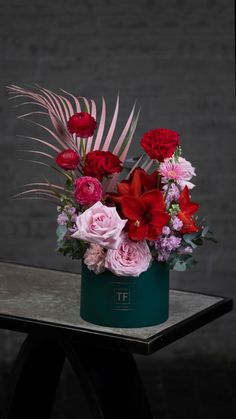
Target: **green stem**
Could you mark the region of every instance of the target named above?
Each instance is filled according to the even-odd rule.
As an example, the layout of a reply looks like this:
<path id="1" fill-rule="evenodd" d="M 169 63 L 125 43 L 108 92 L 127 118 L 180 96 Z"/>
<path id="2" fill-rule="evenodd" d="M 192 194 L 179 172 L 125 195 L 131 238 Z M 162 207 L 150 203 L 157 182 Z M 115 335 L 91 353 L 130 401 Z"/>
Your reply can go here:
<path id="1" fill-rule="evenodd" d="M 164 195 L 164 199 L 165 201 L 167 196 L 172 182 L 170 182 L 169 181 L 168 186 Z"/>
<path id="2" fill-rule="evenodd" d="M 82 159 L 85 160 L 86 154 L 85 146 L 83 138 L 79 139 L 81 140 L 82 156 Z"/>
<path id="3" fill-rule="evenodd" d="M 159 172 L 159 168 L 160 164 L 157 160 L 156 164 L 157 162 L 157 170 L 156 168 L 157 172 L 157 189 L 161 188 L 160 187 L 160 184 L 161 176 Z"/>

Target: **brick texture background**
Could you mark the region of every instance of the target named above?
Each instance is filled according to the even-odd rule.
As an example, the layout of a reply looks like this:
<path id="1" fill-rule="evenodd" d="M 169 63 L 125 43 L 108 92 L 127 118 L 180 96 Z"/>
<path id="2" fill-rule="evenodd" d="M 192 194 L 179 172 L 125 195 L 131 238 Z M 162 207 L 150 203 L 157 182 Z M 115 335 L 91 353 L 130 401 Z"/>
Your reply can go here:
<path id="1" fill-rule="evenodd" d="M 94 1 L 60 0 L 56 2 L 43 0 L 0 0 L 1 12 L 0 41 L 0 116 L 1 120 L 0 165 L 0 221 L 1 225 L 0 246 L 0 259 L 79 272 L 79 263 L 70 261 L 55 254 L 55 208 L 43 201 L 12 201 L 8 198 L 20 184 L 40 178 L 39 170 L 20 160 L 26 158 L 20 150 L 30 146 L 27 140 L 23 141 L 16 135 L 35 133 L 29 125 L 16 119 L 21 110 L 8 100 L 5 86 L 12 83 L 21 85 L 37 83 L 53 90 L 60 88 L 100 101 L 102 94 L 106 97 L 109 109 L 113 109 L 116 95 L 119 90 L 121 99 L 120 123 L 124 122 L 134 101 L 141 107 L 141 115 L 136 134 L 137 142 L 146 130 L 157 127 L 167 127 L 179 131 L 185 157 L 190 160 L 197 169 L 196 189 L 192 193 L 194 199 L 201 203 L 201 212 L 209 221 L 219 242 L 217 246 L 209 244 L 198 251 L 199 264 L 190 272 L 172 275 L 172 286 L 236 297 L 235 272 L 235 228 L 236 214 L 234 189 L 236 180 L 235 161 L 234 66 L 234 43 L 233 0 L 135 0 L 123 1 L 108 0 Z M 202 355 L 231 357 L 236 348 L 236 340 L 233 330 L 236 315 L 230 314 L 164 350 L 158 356 L 166 359 L 183 356 L 187 353 L 193 356 Z M 1 336 L 0 356 L 8 362 L 13 359 L 15 342 L 21 341 L 19 335 L 3 332 Z"/>

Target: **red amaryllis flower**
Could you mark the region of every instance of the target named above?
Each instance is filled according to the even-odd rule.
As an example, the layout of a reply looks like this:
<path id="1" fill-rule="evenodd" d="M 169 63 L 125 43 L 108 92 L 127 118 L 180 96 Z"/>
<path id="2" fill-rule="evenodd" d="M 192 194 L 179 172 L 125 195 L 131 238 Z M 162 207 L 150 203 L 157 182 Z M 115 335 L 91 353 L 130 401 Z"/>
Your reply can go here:
<path id="1" fill-rule="evenodd" d="M 126 195 L 122 197 L 120 202 L 123 214 L 129 220 L 127 228 L 129 236 L 131 239 L 136 241 L 145 239 L 150 240 L 156 240 L 162 232 L 162 228 L 168 223 L 170 216 L 165 211 L 165 205 L 162 193 L 157 189 L 145 193 L 139 197 L 131 196 Z"/>
<path id="2" fill-rule="evenodd" d="M 114 173 L 119 173 L 122 169 L 122 163 L 117 156 L 110 152 L 106 151 L 95 150 L 90 152 L 86 155 L 84 167 L 84 174 L 87 176 L 91 176 L 96 178 L 101 181 L 103 177 L 108 176 Z"/>
<path id="3" fill-rule="evenodd" d="M 161 128 L 157 128 L 159 129 L 152 130 L 144 134 L 143 138 L 141 140 L 140 144 L 151 159 L 155 159 L 161 162 L 166 158 L 171 157 L 179 144 L 179 135 L 177 132 L 167 129 Z"/>
<path id="4" fill-rule="evenodd" d="M 183 223 L 183 226 L 180 232 L 182 234 L 193 233 L 198 231 L 199 229 L 194 222 L 192 215 L 198 210 L 199 206 L 199 204 L 190 201 L 189 192 L 187 185 L 183 190 L 180 195 L 179 202 L 180 212 L 177 214 L 180 219 Z"/>
<path id="5" fill-rule="evenodd" d="M 71 116 L 67 124 L 68 129 L 70 133 L 83 138 L 87 138 L 93 135 L 96 128 L 96 121 L 89 113 L 85 112 L 81 112 L 75 114 Z"/>
<path id="6" fill-rule="evenodd" d="M 128 180 L 123 180 L 117 184 L 117 193 L 107 193 L 107 197 L 116 203 L 119 203 L 123 195 L 135 196 L 138 197 L 144 193 L 150 190 L 157 188 L 157 178 L 158 172 L 156 171 L 149 175 L 144 169 L 140 168 L 136 168 L 131 174 Z"/>
<path id="7" fill-rule="evenodd" d="M 67 170 L 73 170 L 77 168 L 79 164 L 80 160 L 80 159 L 79 155 L 73 150 L 71 149 L 67 149 L 61 152 L 60 152 L 56 158 L 56 162 L 62 169 Z"/>

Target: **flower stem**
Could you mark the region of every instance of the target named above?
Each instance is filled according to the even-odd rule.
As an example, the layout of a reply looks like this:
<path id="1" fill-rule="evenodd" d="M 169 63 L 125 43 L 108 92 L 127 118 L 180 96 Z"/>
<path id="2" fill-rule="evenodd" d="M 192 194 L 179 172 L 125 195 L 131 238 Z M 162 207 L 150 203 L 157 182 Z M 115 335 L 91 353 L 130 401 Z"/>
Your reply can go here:
<path id="1" fill-rule="evenodd" d="M 160 164 L 158 161 L 156 161 L 157 165 L 157 170 L 156 168 L 157 172 L 157 189 L 160 189 L 160 184 L 161 176 L 159 172 L 159 168 Z"/>
<path id="2" fill-rule="evenodd" d="M 170 182 L 169 181 L 168 186 L 164 195 L 164 199 L 165 201 L 168 195 L 169 190 L 172 182 Z"/>
<path id="3" fill-rule="evenodd" d="M 86 154 L 86 153 L 85 147 L 84 140 L 83 138 L 79 139 L 81 140 L 81 144 L 82 154 L 82 159 L 85 160 Z"/>

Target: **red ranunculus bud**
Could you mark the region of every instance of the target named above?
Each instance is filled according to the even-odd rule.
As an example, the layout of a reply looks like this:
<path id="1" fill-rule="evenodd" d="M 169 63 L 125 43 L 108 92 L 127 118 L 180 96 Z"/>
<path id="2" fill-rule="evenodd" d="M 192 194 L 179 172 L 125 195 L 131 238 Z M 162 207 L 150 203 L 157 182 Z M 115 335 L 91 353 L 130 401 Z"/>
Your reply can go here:
<path id="1" fill-rule="evenodd" d="M 84 174 L 87 176 L 91 176 L 96 178 L 100 180 L 104 177 L 108 176 L 114 173 L 119 173 L 122 169 L 122 163 L 117 156 L 112 153 L 107 151 L 94 150 L 96 151 L 89 152 L 86 156 L 84 168 Z"/>
<path id="2" fill-rule="evenodd" d="M 73 150 L 71 149 L 67 149 L 59 153 L 56 159 L 56 163 L 63 169 L 66 170 L 73 170 L 77 168 L 79 164 L 80 160 L 80 159 L 79 155 Z"/>
<path id="3" fill-rule="evenodd" d="M 159 128 L 158 129 L 152 130 L 144 134 L 143 138 L 142 138 L 140 143 L 143 148 L 147 154 L 151 159 L 155 159 L 161 162 L 166 158 L 171 157 L 179 144 L 179 134 L 176 132 L 169 129 Z"/>
<path id="4" fill-rule="evenodd" d="M 68 129 L 71 134 L 76 134 L 77 137 L 87 138 L 93 135 L 97 125 L 95 119 L 88 113 L 84 112 L 80 112 L 75 114 L 71 116 L 67 124 Z"/>

